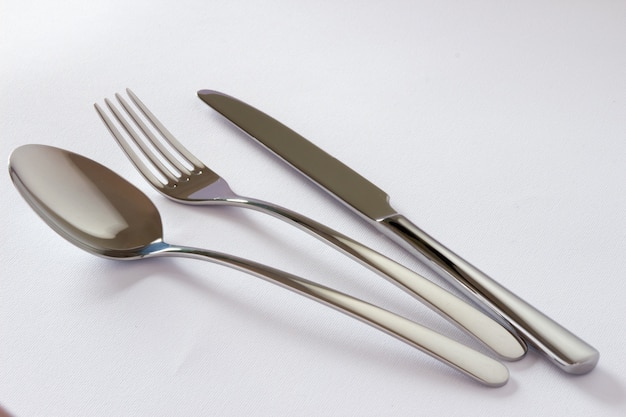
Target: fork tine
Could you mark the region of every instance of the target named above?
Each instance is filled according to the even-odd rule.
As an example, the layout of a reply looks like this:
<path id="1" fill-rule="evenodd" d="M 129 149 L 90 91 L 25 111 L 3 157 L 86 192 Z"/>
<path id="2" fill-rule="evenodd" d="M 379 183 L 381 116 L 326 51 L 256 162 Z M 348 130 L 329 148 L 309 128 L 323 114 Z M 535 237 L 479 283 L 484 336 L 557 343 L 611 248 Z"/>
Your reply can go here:
<path id="1" fill-rule="evenodd" d="M 137 126 L 146 137 L 149 143 L 150 143 L 160 152 L 162 156 L 182 174 L 188 176 L 192 174 L 185 165 L 163 145 L 162 140 L 158 139 L 150 129 L 146 125 L 132 108 L 120 94 L 116 93 L 115 95 L 118 101 Z M 167 141 L 167 137 L 163 138 Z"/>
<path id="2" fill-rule="evenodd" d="M 174 182 L 178 182 L 177 173 L 172 171 L 171 169 L 163 164 L 158 157 L 146 144 L 137 133 L 131 125 L 116 107 L 109 99 L 105 99 L 105 102 L 117 120 L 118 120 L 135 143 L 140 149 L 144 155 L 162 175 L 167 178 L 168 181 Z"/>
<path id="3" fill-rule="evenodd" d="M 161 134 L 164 138 L 171 146 L 174 149 L 178 152 L 194 166 L 201 169 L 205 168 L 205 165 L 199 160 L 180 143 L 158 119 L 154 115 L 132 91 L 128 88 L 125 90 L 131 99 L 144 114 L 152 124 Z M 160 144 L 156 144 L 161 150 Z"/>
<path id="4" fill-rule="evenodd" d="M 94 106 L 97 112 L 107 127 L 110 132 L 132 162 L 140 172 L 152 185 L 158 189 L 162 188 L 164 184 L 152 172 L 144 163 L 113 123 L 112 121 L 96 102 Z"/>

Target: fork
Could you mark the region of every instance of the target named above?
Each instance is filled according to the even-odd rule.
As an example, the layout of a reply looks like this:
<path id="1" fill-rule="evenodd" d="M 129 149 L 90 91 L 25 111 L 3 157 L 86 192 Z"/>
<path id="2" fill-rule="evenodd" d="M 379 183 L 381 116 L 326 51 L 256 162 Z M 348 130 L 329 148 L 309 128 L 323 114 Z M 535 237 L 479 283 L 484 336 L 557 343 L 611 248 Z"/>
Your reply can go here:
<path id="1" fill-rule="evenodd" d="M 107 113 L 96 103 L 94 107 L 112 135 L 138 170 L 153 187 L 166 197 L 180 203 L 195 205 L 228 205 L 253 209 L 271 215 L 303 230 L 351 257 L 398 286 L 474 337 L 496 353 L 501 358 L 507 360 L 518 360 L 526 353 L 526 345 L 518 336 L 493 319 L 456 296 L 418 274 L 370 248 L 312 219 L 276 204 L 235 194 L 224 179 L 210 169 L 184 147 L 152 113 L 130 89 L 126 89 L 128 96 L 154 128 L 150 129 L 129 103 L 117 92 L 115 97 L 133 123 L 128 120 L 111 100 L 105 98 L 106 105 L 127 135 L 122 134 Z M 133 142 L 140 151 L 136 151 Z"/>

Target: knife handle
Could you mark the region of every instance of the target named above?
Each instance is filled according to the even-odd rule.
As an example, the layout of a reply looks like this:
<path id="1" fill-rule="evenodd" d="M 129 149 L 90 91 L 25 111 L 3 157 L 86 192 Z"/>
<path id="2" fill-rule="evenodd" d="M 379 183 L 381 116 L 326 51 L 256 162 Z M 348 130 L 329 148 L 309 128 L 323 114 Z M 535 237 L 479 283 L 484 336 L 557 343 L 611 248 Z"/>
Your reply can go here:
<path id="1" fill-rule="evenodd" d="M 565 372 L 573 374 L 584 374 L 591 371 L 599 361 L 599 352 L 594 348 L 473 266 L 440 243 L 403 216 L 398 214 L 378 221 L 386 232 L 391 231 L 390 237 L 399 242 L 453 284 L 491 310 L 496 315 L 510 323 L 528 343 L 547 355 L 550 360 Z"/>

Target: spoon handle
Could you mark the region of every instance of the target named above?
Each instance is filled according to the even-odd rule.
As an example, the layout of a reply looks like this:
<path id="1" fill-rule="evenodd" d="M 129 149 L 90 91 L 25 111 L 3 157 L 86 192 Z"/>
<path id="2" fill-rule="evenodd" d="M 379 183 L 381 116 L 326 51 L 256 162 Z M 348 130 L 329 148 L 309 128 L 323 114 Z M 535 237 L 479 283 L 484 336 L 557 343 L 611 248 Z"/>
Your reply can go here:
<path id="1" fill-rule="evenodd" d="M 497 387 L 504 385 L 508 379 L 509 373 L 507 368 L 499 362 L 456 341 L 389 311 L 348 295 L 271 267 L 227 254 L 195 248 L 163 244 L 160 248 L 151 252 L 148 256 L 171 256 L 184 257 L 208 261 L 230 267 L 256 276 L 324 304 L 374 327 L 422 351 L 478 381 L 488 386 Z"/>

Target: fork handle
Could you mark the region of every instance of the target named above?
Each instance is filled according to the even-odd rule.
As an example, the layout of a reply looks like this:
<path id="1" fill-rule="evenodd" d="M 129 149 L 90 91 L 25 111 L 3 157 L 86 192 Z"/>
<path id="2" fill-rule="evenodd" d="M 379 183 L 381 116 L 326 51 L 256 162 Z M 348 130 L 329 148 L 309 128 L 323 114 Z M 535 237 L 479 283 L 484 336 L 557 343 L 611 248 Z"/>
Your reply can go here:
<path id="1" fill-rule="evenodd" d="M 503 364 L 439 333 L 391 312 L 359 299 L 277 269 L 245 259 L 222 253 L 195 248 L 169 245 L 161 242 L 162 247 L 157 251 L 152 252 L 149 256 L 176 256 L 203 260 L 223 265 L 248 273 L 312 299 L 357 319 L 378 329 L 422 351 L 478 381 L 490 387 L 500 387 L 508 381 L 509 371 Z"/>
<path id="2" fill-rule="evenodd" d="M 296 226 L 346 254 L 398 286 L 436 311 L 451 322 L 475 337 L 479 341 L 491 349 L 501 358 L 507 360 L 519 360 L 526 352 L 526 344 L 516 335 L 486 314 L 444 289 L 411 270 L 364 245 L 312 219 L 273 203 L 255 199 L 238 196 L 224 201 L 224 203 L 255 209 L 271 215 Z"/>

